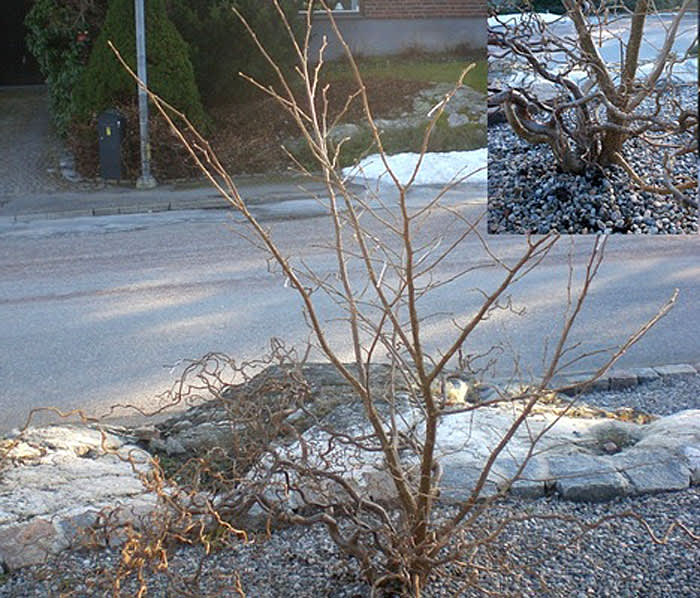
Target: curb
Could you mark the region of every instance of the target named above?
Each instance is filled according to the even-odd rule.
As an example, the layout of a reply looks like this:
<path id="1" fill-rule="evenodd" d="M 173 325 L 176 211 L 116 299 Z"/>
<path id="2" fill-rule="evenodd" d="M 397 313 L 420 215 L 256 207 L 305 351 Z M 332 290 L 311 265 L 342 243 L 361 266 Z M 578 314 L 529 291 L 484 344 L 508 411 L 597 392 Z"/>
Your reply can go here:
<path id="1" fill-rule="evenodd" d="M 546 389 L 572 397 L 576 397 L 595 392 L 603 392 L 635 389 L 644 384 L 659 380 L 670 381 L 674 380 L 691 379 L 700 374 L 700 361 L 692 365 L 687 363 L 620 369 L 612 369 L 598 379 L 591 381 L 596 372 L 580 372 L 554 377 Z M 500 388 L 504 391 L 517 393 L 522 389 L 531 386 L 531 382 L 515 378 L 498 378 L 482 381 L 484 388 L 481 400 L 492 393 L 494 388 Z M 461 378 L 458 374 L 451 378 Z"/>
<path id="2" fill-rule="evenodd" d="M 604 391 L 615 391 L 636 388 L 641 385 L 658 380 L 673 380 L 690 379 L 700 373 L 700 362 L 693 365 L 686 363 L 647 367 L 623 369 L 611 369 L 607 374 L 588 384 L 585 383 L 593 376 L 595 372 L 585 373 L 580 373 L 562 377 L 555 386 L 562 387 L 562 393 L 569 395 L 576 395 Z"/>
<path id="3" fill-rule="evenodd" d="M 57 220 L 66 218 L 87 217 L 98 217 L 119 215 L 147 214 L 164 212 L 194 210 L 225 210 L 231 207 L 226 201 L 218 199 L 204 199 L 200 200 L 167 201 L 144 204 L 133 204 L 118 206 L 112 205 L 97 207 L 89 207 L 77 209 L 70 209 L 52 212 L 27 212 L 8 216 L 14 222 L 26 223 L 41 220 Z"/>

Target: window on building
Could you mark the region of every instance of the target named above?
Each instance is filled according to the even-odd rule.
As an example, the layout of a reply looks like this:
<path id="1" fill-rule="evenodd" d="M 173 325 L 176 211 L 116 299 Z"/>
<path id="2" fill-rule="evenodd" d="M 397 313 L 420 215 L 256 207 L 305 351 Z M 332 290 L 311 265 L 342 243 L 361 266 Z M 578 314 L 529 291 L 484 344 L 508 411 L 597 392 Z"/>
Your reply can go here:
<path id="1" fill-rule="evenodd" d="M 360 10 L 360 0 L 327 0 L 327 4 L 331 7 L 334 12 L 358 13 Z M 322 10 L 320 3 L 316 10 Z"/>

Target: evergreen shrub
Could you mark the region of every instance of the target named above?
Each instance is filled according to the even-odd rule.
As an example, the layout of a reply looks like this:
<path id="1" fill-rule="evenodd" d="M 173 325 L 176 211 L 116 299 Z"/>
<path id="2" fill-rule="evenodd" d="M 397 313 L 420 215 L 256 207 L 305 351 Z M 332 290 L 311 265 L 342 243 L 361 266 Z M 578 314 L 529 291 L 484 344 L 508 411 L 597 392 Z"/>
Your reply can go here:
<path id="1" fill-rule="evenodd" d="M 133 0 L 111 0 L 102 29 L 93 47 L 87 66 L 81 75 L 74 93 L 75 113 L 79 121 L 88 122 L 107 107 L 129 104 L 136 95 L 136 83 L 119 62 L 106 42 L 111 41 L 131 68 L 136 72 L 136 50 Z M 189 55 L 189 48 L 167 14 L 165 0 L 149 0 L 145 2 L 146 38 L 146 49 L 148 68 L 148 87 L 163 99 L 185 114 L 197 126 L 204 126 L 206 120 Z"/>
<path id="2" fill-rule="evenodd" d="M 246 19 L 276 63 L 284 70 L 290 68 L 295 62 L 287 32 L 271 0 L 171 0 L 170 15 L 178 29 L 190 46 L 190 56 L 195 69 L 198 86 L 207 104 L 211 105 L 226 101 L 248 101 L 254 93 L 254 88 L 238 74 L 242 72 L 266 84 L 276 82 L 275 74 L 232 9 L 234 5 Z M 298 12 L 305 4 L 304 0 L 281 0 L 281 5 L 294 30 L 298 32 L 303 16 Z"/>
<path id="3" fill-rule="evenodd" d="M 70 0 L 36 0 L 26 17 L 25 22 L 28 32 L 26 40 L 28 48 L 37 60 L 48 87 L 51 114 L 59 134 L 65 137 L 74 113 L 73 90 L 85 66 L 92 42 L 100 28 L 106 11 L 106 1 Z"/>

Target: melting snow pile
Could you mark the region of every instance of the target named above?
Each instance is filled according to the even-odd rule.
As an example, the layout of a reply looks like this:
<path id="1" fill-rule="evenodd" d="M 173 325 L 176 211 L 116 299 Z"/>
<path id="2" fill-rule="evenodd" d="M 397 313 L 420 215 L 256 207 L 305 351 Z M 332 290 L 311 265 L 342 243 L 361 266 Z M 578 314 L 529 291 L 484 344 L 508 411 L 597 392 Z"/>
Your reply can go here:
<path id="1" fill-rule="evenodd" d="M 425 154 L 423 161 L 413 184 L 418 185 L 443 185 L 460 182 L 471 183 L 484 183 L 487 179 L 486 167 L 487 161 L 487 148 L 481 148 L 476 150 Z M 358 165 L 344 169 L 343 174 L 349 182 L 363 183 L 370 182 L 376 182 L 386 184 L 393 184 L 392 178 L 387 171 L 384 163 L 378 153 L 364 158 Z M 420 156 L 416 153 L 402 153 L 387 157 L 387 161 L 391 170 L 402 184 L 406 184 L 412 176 Z"/>

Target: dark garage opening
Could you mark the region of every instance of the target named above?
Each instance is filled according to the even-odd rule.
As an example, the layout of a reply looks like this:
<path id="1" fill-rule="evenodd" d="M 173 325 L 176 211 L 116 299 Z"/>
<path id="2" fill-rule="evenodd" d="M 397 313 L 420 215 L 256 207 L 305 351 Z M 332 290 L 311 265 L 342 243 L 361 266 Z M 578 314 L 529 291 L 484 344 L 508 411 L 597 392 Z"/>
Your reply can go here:
<path id="1" fill-rule="evenodd" d="M 43 83 L 43 79 L 36 61 L 27 48 L 25 43 L 26 29 L 24 25 L 24 19 L 32 4 L 32 0 L 11 0 L 3 2 L 0 20 L 0 85 L 26 85 Z"/>

